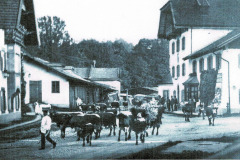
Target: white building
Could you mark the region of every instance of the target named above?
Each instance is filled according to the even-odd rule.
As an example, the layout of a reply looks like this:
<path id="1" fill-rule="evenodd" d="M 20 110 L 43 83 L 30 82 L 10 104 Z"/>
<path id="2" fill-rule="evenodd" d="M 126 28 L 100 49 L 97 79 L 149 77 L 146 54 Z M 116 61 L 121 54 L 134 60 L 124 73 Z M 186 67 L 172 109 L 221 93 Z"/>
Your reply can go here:
<path id="1" fill-rule="evenodd" d="M 226 107 L 229 102 L 228 81 L 228 64 L 223 59 L 229 60 L 230 68 L 230 105 L 232 113 L 240 113 L 240 82 L 239 84 L 240 78 L 237 74 L 240 70 L 239 65 L 240 65 L 239 56 L 240 52 L 239 33 L 240 23 L 240 14 L 239 16 L 240 1 L 236 0 L 231 0 L 227 1 L 223 0 L 171 0 L 161 8 L 161 12 L 158 36 L 158 38 L 165 38 L 169 40 L 170 69 L 172 76 L 172 85 L 167 87 L 164 85 L 159 85 L 159 94 L 161 95 L 168 90 L 169 96 L 176 96 L 179 101 L 187 101 L 191 98 L 199 98 L 199 93 L 200 75 L 203 70 L 215 69 L 218 70 L 218 78 L 216 86 L 221 93 L 221 102 L 219 110 L 219 114 L 226 113 Z"/>
<path id="2" fill-rule="evenodd" d="M 20 119 L 21 117 L 21 56 L 26 46 L 34 46 L 38 45 L 39 41 L 37 31 L 37 24 L 36 24 L 34 8 L 33 0 L 1 0 L 0 3 L 0 123 L 7 123 L 13 120 Z"/>
<path id="3" fill-rule="evenodd" d="M 84 79 L 76 74 L 74 72 L 74 67 L 70 66 L 63 66 L 60 64 L 50 63 L 39 58 L 28 56 L 30 55 L 25 55 L 23 61 L 26 85 L 26 92 L 25 103 L 32 103 L 37 101 L 47 103 L 57 107 L 68 108 L 73 108 L 77 107 L 76 104 L 76 97 L 80 97 L 85 104 L 89 104 L 96 103 L 100 101 L 110 92 L 115 91 L 115 89 L 110 86 L 101 84 Z"/>

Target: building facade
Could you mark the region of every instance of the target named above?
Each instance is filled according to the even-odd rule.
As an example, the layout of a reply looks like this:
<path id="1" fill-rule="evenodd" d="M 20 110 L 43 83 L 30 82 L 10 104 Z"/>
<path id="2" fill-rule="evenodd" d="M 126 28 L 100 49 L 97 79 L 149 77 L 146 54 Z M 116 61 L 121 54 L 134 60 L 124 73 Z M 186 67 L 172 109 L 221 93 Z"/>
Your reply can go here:
<path id="1" fill-rule="evenodd" d="M 62 64 L 51 63 L 42 59 L 34 57 L 28 55 L 24 55 L 23 67 L 25 75 L 24 79 L 26 83 L 26 92 L 25 103 L 33 103 L 37 101 L 50 104 L 53 106 L 64 108 L 77 108 L 76 102 L 76 98 L 80 98 L 85 104 L 92 104 L 102 102 L 105 97 L 107 97 L 107 94 L 115 90 L 113 87 L 90 81 L 86 80 L 74 73 L 74 67 L 60 65 Z"/>
<path id="2" fill-rule="evenodd" d="M 240 45 L 237 45 L 238 39 L 238 31 L 236 31 L 240 26 L 239 20 L 240 16 L 234 12 L 236 12 L 240 6 L 240 2 L 236 0 L 225 1 L 223 0 L 171 0 L 167 3 L 161 9 L 158 37 L 161 38 L 165 38 L 169 40 L 170 70 L 172 78 L 172 85 L 167 87 L 164 85 L 159 85 L 159 95 L 164 94 L 162 90 L 168 91 L 171 96 L 176 96 L 179 102 L 185 102 L 192 98 L 193 98 L 199 101 L 200 92 L 199 91 L 200 77 L 202 70 L 207 70 L 214 69 L 218 71 L 216 89 L 220 95 L 219 114 L 225 113 L 227 109 L 227 103 L 229 103 L 229 95 L 232 97 L 230 101 L 232 112 L 239 113 L 240 109 L 239 96 L 237 93 L 240 85 L 233 79 L 236 78 L 233 70 L 237 72 L 239 71 L 238 62 L 238 57 Z M 230 85 L 228 88 L 228 73 L 230 73 Z M 232 70 L 228 71 L 228 64 L 224 60 L 228 61 Z M 229 88 L 231 95 L 228 91 Z"/>
<path id="3" fill-rule="evenodd" d="M 21 118 L 21 56 L 26 46 L 34 46 L 39 44 L 39 41 L 37 31 L 37 26 L 35 16 L 33 0 L 1 0 L 0 3 L 0 49 L 1 53 L 0 60 L 1 67 L 0 76 L 0 109 L 0 123 L 7 123 L 13 120 Z"/>

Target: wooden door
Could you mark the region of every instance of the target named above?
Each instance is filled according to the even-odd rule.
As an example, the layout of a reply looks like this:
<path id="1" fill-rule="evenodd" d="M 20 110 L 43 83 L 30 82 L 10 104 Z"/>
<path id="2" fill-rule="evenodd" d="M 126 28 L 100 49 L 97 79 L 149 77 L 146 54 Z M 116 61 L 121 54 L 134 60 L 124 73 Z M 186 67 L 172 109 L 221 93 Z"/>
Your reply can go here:
<path id="1" fill-rule="evenodd" d="M 40 81 L 30 81 L 30 103 L 37 102 L 35 101 L 42 102 L 42 82 Z"/>

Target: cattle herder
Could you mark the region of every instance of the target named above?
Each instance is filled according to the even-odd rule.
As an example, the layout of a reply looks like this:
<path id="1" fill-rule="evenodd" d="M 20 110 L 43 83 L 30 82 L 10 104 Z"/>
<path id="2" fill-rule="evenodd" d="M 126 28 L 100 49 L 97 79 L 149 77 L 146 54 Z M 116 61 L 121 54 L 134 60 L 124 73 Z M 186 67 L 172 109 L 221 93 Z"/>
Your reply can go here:
<path id="1" fill-rule="evenodd" d="M 40 131 L 41 135 L 41 148 L 38 149 L 40 150 L 44 150 L 45 148 L 45 137 L 53 146 L 54 149 L 56 146 L 56 142 L 54 141 L 50 138 L 50 133 L 52 121 L 51 119 L 48 115 L 48 110 L 44 109 L 43 110 L 43 118 L 42 118 Z"/>

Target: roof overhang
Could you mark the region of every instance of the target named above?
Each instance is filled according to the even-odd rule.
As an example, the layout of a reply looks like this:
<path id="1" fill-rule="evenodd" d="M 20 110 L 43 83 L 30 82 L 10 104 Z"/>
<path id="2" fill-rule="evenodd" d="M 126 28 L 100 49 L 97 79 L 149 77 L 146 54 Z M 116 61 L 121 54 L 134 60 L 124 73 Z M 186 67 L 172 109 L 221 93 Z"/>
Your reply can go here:
<path id="1" fill-rule="evenodd" d="M 191 76 L 182 84 L 185 85 L 199 85 L 199 80 L 198 82 L 197 76 Z"/>

